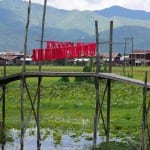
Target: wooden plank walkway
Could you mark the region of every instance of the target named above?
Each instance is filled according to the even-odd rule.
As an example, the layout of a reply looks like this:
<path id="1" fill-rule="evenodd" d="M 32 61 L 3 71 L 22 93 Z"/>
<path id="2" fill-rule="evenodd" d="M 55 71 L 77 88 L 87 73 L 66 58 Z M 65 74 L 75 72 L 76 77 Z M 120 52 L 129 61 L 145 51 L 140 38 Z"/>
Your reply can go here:
<path id="1" fill-rule="evenodd" d="M 21 73 L 15 74 L 0 78 L 0 86 L 2 86 L 11 82 L 22 79 L 24 76 L 24 78 L 37 77 L 94 77 L 95 75 L 95 73 L 87 72 L 88 73 L 84 72 L 24 72 L 26 73 Z"/>
<path id="2" fill-rule="evenodd" d="M 144 81 L 139 80 L 132 78 L 127 77 L 118 75 L 111 73 L 99 73 L 95 75 L 98 76 L 100 78 L 105 79 L 109 79 L 122 82 L 133 84 L 138 85 L 144 87 L 145 85 Z M 150 84 L 148 81 L 147 86 L 147 88 L 150 89 Z"/>
<path id="3" fill-rule="evenodd" d="M 122 82 L 127 83 L 138 85 L 143 87 L 145 86 L 144 81 L 138 80 L 135 79 L 122 76 L 113 74 L 114 73 L 97 73 L 99 74 L 88 72 L 26 72 L 24 73 L 20 73 L 0 78 L 0 86 L 6 85 L 7 84 L 11 82 L 13 82 L 17 80 L 21 80 L 24 76 L 25 78 L 38 77 L 94 77 L 96 76 L 102 79 L 109 79 Z M 150 83 L 147 83 L 147 88 L 150 89 Z"/>

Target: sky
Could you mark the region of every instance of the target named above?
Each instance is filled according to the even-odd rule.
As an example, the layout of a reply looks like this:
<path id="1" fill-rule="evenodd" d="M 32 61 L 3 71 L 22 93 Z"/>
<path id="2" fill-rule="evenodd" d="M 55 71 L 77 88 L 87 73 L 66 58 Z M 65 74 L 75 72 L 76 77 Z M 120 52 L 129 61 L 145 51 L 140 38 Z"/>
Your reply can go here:
<path id="1" fill-rule="evenodd" d="M 143 10 L 149 12 L 150 12 L 150 0 L 47 0 L 47 5 L 49 5 L 56 8 L 68 10 L 76 9 L 81 10 L 99 10 L 110 7 L 110 6 L 117 5 L 127 8 L 137 10 Z M 44 2 L 44 0 L 31 0 L 32 3 L 38 3 L 43 4 Z M 27 1 L 29 0 L 25 0 Z"/>

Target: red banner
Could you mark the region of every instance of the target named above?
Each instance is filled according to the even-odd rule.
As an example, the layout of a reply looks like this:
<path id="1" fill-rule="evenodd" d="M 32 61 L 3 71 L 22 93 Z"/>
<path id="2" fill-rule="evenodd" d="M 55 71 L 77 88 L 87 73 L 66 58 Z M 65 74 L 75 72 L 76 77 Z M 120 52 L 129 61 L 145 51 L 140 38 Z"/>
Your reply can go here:
<path id="1" fill-rule="evenodd" d="M 33 49 L 32 54 L 32 59 L 33 61 L 37 61 L 37 50 L 35 49 Z"/>
<path id="2" fill-rule="evenodd" d="M 59 60 L 68 58 L 75 59 L 73 58 L 86 57 L 91 57 L 95 56 L 96 47 L 96 43 L 84 43 L 80 42 L 76 43 L 70 42 L 61 42 L 51 41 L 47 41 L 47 44 L 45 49 L 33 49 L 32 54 L 32 59 L 33 61 L 54 60 Z"/>

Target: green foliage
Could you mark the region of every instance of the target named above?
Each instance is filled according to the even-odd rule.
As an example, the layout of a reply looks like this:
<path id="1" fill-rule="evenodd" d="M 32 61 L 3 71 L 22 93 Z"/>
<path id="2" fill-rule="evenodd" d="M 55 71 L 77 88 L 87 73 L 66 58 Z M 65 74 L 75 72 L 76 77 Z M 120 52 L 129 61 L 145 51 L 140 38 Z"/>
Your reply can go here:
<path id="1" fill-rule="evenodd" d="M 97 149 L 96 147 L 96 150 L 132 150 L 135 149 L 133 150 L 138 150 L 137 147 L 129 144 L 120 142 L 115 142 L 113 141 L 109 143 L 104 142 L 99 145 Z"/>
<path id="2" fill-rule="evenodd" d="M 83 77 L 75 77 L 75 82 L 92 82 L 93 81 L 91 77 L 85 77 L 87 78 Z M 92 66 L 90 65 L 85 65 L 83 68 L 83 72 L 92 72 Z"/>
<path id="3" fill-rule="evenodd" d="M 4 139 L 3 136 L 3 132 L 1 122 L 0 123 L 0 144 L 4 142 L 3 139 Z"/>
<path id="4" fill-rule="evenodd" d="M 107 62 L 104 61 L 101 65 L 99 70 L 101 71 L 99 72 L 106 72 L 104 73 L 108 72 L 108 66 Z"/>
<path id="5" fill-rule="evenodd" d="M 69 82 L 69 77 L 61 77 L 59 80 L 59 82 Z"/>
<path id="6" fill-rule="evenodd" d="M 54 131 L 53 134 L 53 138 L 54 142 L 56 145 L 61 143 L 62 136 L 60 132 L 58 131 Z"/>
<path id="7" fill-rule="evenodd" d="M 64 66 L 65 64 L 65 60 L 57 60 L 52 63 L 55 65 L 60 66 Z"/>
<path id="8" fill-rule="evenodd" d="M 87 65 L 86 64 L 83 68 L 83 72 L 91 72 L 92 71 L 92 67 Z"/>
<path id="9" fill-rule="evenodd" d="M 8 134 L 6 127 L 3 131 L 3 129 L 0 121 L 0 145 L 5 143 L 8 142 L 13 142 L 13 138 L 9 135 Z"/>

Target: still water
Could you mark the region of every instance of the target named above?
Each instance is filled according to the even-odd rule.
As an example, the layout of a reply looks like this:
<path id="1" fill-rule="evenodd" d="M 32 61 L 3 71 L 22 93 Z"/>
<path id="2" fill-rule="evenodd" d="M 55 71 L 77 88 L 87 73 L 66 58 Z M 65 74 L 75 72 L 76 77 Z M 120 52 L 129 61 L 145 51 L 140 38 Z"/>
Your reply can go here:
<path id="1" fill-rule="evenodd" d="M 75 133 L 68 131 L 63 132 L 58 130 L 54 131 L 52 131 L 49 129 L 42 129 L 41 132 L 41 150 L 85 150 L 83 149 L 87 150 L 91 148 L 93 143 L 92 138 L 93 134 L 91 133 Z M 7 132 L 7 136 L 12 138 L 12 141 L 10 142 L 7 141 L 5 144 L 3 149 L 6 150 L 19 150 L 20 148 L 20 131 L 13 129 L 12 129 Z M 36 141 L 37 143 L 36 129 L 27 129 L 25 133 L 24 140 L 24 145 L 23 150 L 37 150 L 37 148 Z M 98 136 L 97 141 L 98 144 L 106 139 L 103 137 Z"/>

